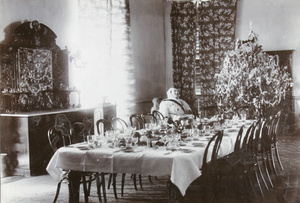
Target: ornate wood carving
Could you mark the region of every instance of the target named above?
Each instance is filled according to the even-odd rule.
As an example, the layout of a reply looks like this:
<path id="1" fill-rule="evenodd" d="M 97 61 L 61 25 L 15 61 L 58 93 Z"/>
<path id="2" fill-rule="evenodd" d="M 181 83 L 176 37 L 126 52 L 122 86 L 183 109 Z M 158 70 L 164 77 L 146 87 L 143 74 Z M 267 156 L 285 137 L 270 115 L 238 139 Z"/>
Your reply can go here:
<path id="1" fill-rule="evenodd" d="M 1 60 L 1 110 L 2 113 L 8 113 L 37 110 L 59 108 L 67 108 L 70 106 L 69 101 L 69 93 L 75 91 L 69 89 L 68 73 L 68 51 L 60 49 L 56 44 L 56 34 L 47 26 L 37 21 L 32 21 L 28 22 L 24 22 L 14 29 L 10 36 L 6 36 L 6 44 L 0 42 Z"/>

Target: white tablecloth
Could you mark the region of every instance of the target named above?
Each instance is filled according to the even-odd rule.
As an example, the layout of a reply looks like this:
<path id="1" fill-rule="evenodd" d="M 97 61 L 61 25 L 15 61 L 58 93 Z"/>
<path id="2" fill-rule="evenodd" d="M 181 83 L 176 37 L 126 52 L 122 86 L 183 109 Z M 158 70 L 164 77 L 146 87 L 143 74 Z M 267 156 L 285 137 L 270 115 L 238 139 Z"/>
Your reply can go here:
<path id="1" fill-rule="evenodd" d="M 201 147 L 195 147 L 188 143 L 187 146 L 182 146 L 182 148 L 195 150 L 190 153 L 185 153 L 182 151 L 176 151 L 166 154 L 168 151 L 163 147 L 157 149 L 142 147 L 137 147 L 134 152 L 127 153 L 119 150 L 118 148 L 103 147 L 90 150 L 82 150 L 75 147 L 65 147 L 61 148 L 54 154 L 47 167 L 48 172 L 56 181 L 60 181 L 63 175 L 62 170 L 86 171 L 91 172 L 120 173 L 140 174 L 144 175 L 161 176 L 169 175 L 172 182 L 174 184 L 178 187 L 182 195 L 184 196 L 189 185 L 202 174 L 200 170 L 202 162 L 205 146 Z M 223 139 L 220 150 L 219 155 L 222 156 L 232 152 L 237 132 L 233 132 L 228 136 L 224 136 Z M 208 140 L 205 136 L 200 138 L 199 142 L 208 143 Z"/>

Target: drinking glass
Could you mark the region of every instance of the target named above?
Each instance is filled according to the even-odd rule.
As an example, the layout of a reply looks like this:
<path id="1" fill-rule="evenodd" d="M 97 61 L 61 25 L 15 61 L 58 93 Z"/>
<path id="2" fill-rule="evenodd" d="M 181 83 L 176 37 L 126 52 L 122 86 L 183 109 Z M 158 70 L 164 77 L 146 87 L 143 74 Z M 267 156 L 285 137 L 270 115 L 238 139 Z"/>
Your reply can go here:
<path id="1" fill-rule="evenodd" d="M 242 114 L 241 115 L 241 119 L 242 121 L 246 121 L 246 114 L 244 113 Z"/>
<path id="2" fill-rule="evenodd" d="M 134 144 L 134 146 L 137 146 L 138 138 L 139 137 L 132 137 L 132 141 Z"/>
<path id="3" fill-rule="evenodd" d="M 95 145 L 96 138 L 95 135 L 87 135 L 87 139 L 88 143 L 89 146 L 94 147 Z"/>

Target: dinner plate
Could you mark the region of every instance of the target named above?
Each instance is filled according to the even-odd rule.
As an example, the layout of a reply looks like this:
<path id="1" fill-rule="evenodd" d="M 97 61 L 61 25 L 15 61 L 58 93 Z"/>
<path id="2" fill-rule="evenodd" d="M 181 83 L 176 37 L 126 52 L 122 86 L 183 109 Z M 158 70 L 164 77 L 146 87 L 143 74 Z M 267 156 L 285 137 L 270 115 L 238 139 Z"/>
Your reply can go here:
<path id="1" fill-rule="evenodd" d="M 186 146 L 186 143 L 180 142 L 179 141 L 179 145 L 182 146 Z"/>
<path id="2" fill-rule="evenodd" d="M 237 128 L 230 128 L 225 130 L 228 132 L 238 132 L 240 130 Z"/>
<path id="3" fill-rule="evenodd" d="M 126 148 L 122 150 L 122 151 L 127 153 L 132 152 L 135 150 L 132 148 Z"/>
<path id="4" fill-rule="evenodd" d="M 91 147 L 82 145 L 83 146 L 77 146 L 75 147 L 81 150 L 87 150 L 91 149 Z"/>
<path id="5" fill-rule="evenodd" d="M 205 143 L 199 142 L 194 142 L 191 144 L 195 147 L 204 147 L 207 145 Z"/>
<path id="6" fill-rule="evenodd" d="M 179 150 L 182 151 L 184 153 L 191 153 L 195 151 L 196 150 L 184 148 Z"/>

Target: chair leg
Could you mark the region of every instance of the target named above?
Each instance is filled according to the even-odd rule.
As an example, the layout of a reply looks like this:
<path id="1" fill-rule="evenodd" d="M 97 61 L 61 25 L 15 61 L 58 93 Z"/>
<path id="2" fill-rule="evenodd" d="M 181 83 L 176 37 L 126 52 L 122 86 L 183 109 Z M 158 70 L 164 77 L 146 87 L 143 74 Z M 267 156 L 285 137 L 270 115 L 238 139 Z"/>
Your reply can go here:
<path id="1" fill-rule="evenodd" d="M 134 182 L 134 186 L 135 190 L 139 190 L 137 189 L 136 178 L 136 174 L 132 174 L 133 182 Z"/>
<path id="2" fill-rule="evenodd" d="M 123 196 L 124 187 L 125 177 L 126 174 L 124 172 L 122 175 L 121 189 L 121 196 Z"/>
<path id="3" fill-rule="evenodd" d="M 101 181 L 102 189 L 103 193 L 104 203 L 107 203 L 106 192 L 105 182 L 105 178 L 104 173 L 101 173 Z"/>
<path id="4" fill-rule="evenodd" d="M 83 182 L 83 186 L 84 194 L 85 202 L 88 203 L 88 193 L 87 184 L 85 183 L 87 183 L 85 174 L 83 174 L 82 177 Z"/>
<path id="5" fill-rule="evenodd" d="M 279 155 L 277 143 L 275 143 L 275 151 L 277 160 L 279 163 L 281 170 L 284 170 L 283 166 L 281 162 L 280 156 Z"/>
<path id="6" fill-rule="evenodd" d="M 274 188 L 273 182 L 272 182 L 269 171 L 267 162 L 267 158 L 266 158 L 263 163 L 266 174 L 269 181 L 271 187 Z"/>
<path id="7" fill-rule="evenodd" d="M 139 178 L 139 182 L 141 189 L 143 189 L 142 182 L 142 177 L 140 173 Z"/>
<path id="8" fill-rule="evenodd" d="M 272 149 L 271 150 L 270 154 L 272 163 L 272 167 L 276 175 L 277 177 L 278 175 L 278 173 L 276 167 L 274 153 Z"/>
<path id="9" fill-rule="evenodd" d="M 257 160 L 257 165 L 259 173 L 264 184 L 267 190 L 269 190 L 269 188 L 267 184 L 263 174 L 262 171 L 261 167 L 261 163 L 258 163 L 261 161 Z"/>
<path id="10" fill-rule="evenodd" d="M 62 180 L 57 184 L 57 188 L 55 196 L 53 202 L 54 203 L 56 202 L 59 195 L 60 191 L 61 184 L 63 180 Z"/>
<path id="11" fill-rule="evenodd" d="M 91 185 L 92 181 L 92 175 L 89 175 L 88 186 L 87 191 L 88 189 L 88 196 L 90 196 Z"/>
<path id="12" fill-rule="evenodd" d="M 148 177 L 150 183 L 152 183 L 152 179 L 150 175 Z"/>
<path id="13" fill-rule="evenodd" d="M 113 174 L 110 174 L 109 177 L 107 188 L 108 189 L 110 189 L 111 182 Z"/>
<path id="14" fill-rule="evenodd" d="M 101 188 L 100 190 L 102 180 L 99 179 L 101 178 L 98 173 L 96 179 L 97 190 L 98 198 L 100 203 L 102 203 L 101 194 Z"/>
<path id="15" fill-rule="evenodd" d="M 264 196 L 264 194 L 261 186 L 260 181 L 258 177 L 258 174 L 256 169 L 254 169 L 255 176 L 259 189 L 262 196 L 263 198 Z"/>
<path id="16" fill-rule="evenodd" d="M 115 173 L 111 176 L 113 176 L 113 189 L 115 198 L 118 199 L 117 195 L 116 184 L 116 179 L 117 173 Z"/>

